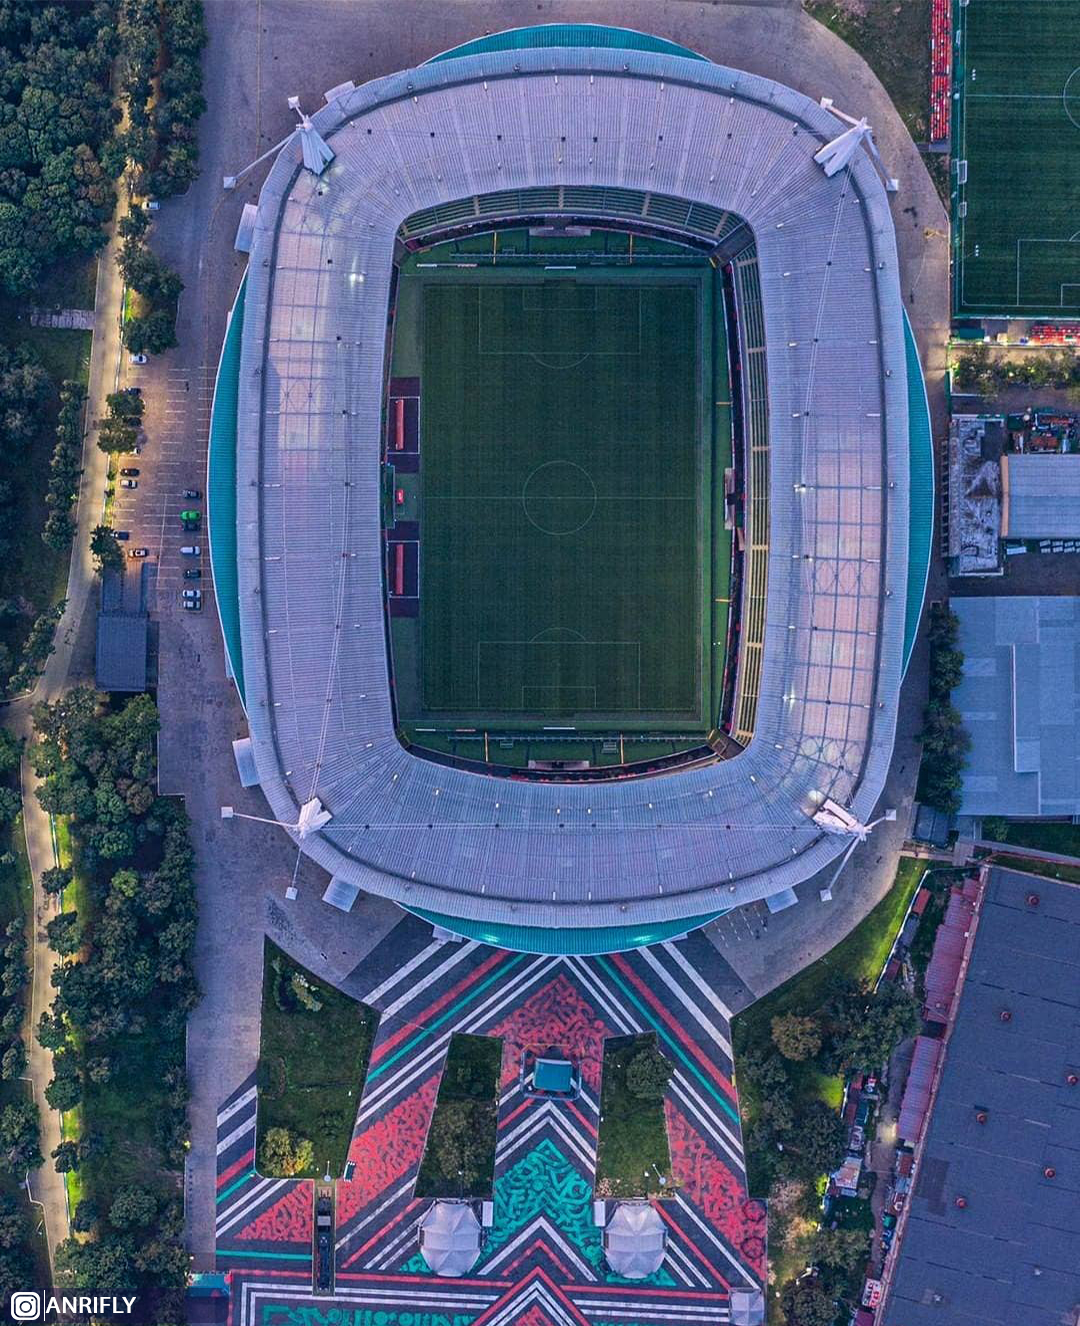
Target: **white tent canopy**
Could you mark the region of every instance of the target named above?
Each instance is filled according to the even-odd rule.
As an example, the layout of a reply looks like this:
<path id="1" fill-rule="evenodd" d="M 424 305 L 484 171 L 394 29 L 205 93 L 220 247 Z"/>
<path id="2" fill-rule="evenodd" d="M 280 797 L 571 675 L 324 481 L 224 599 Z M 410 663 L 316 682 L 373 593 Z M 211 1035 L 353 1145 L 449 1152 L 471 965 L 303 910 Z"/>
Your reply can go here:
<path id="1" fill-rule="evenodd" d="M 419 1234 L 420 1249 L 426 1263 L 435 1274 L 450 1277 L 458 1277 L 468 1273 L 479 1255 L 481 1235 L 479 1221 L 469 1203 L 450 1201 L 435 1201 L 420 1221 Z"/>
<path id="2" fill-rule="evenodd" d="M 658 1270 L 664 1258 L 666 1234 L 663 1222 L 658 1212 L 648 1202 L 621 1202 L 617 1206 L 604 1231 L 604 1251 L 609 1265 L 615 1273 L 629 1279 L 643 1279 Z"/>

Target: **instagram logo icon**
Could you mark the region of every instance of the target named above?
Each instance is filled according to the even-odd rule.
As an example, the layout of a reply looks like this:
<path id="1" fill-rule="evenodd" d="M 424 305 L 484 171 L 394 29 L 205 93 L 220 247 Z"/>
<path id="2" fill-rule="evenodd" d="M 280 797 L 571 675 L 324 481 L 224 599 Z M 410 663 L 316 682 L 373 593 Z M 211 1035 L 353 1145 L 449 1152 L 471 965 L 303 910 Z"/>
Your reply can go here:
<path id="1" fill-rule="evenodd" d="M 13 1320 L 23 1322 L 36 1321 L 41 1315 L 41 1303 L 40 1294 L 36 1291 L 17 1291 L 12 1293 L 10 1303 L 10 1312 Z"/>

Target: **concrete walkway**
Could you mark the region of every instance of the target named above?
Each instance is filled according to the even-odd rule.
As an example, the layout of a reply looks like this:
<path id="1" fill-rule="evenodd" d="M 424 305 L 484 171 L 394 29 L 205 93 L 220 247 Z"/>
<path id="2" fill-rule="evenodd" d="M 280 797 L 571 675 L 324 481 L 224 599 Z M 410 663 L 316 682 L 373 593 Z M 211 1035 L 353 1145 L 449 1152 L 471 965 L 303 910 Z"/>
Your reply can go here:
<path id="1" fill-rule="evenodd" d="M 976 839 L 973 846 L 977 849 L 990 850 L 997 854 L 1006 854 L 1012 857 L 1025 858 L 1069 866 L 1080 869 L 1080 857 L 1056 853 L 1008 843 L 982 839 Z"/>

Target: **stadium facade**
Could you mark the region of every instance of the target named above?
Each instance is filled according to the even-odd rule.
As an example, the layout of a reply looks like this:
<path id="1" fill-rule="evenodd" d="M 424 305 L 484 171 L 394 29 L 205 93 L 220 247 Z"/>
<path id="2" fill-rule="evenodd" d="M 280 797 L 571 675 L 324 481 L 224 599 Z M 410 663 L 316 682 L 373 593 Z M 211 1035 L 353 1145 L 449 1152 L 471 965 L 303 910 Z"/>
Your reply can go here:
<path id="1" fill-rule="evenodd" d="M 732 907 L 794 887 L 834 861 L 851 840 L 814 820 L 828 800 L 861 825 L 871 821 L 892 756 L 900 687 L 922 608 L 932 519 L 932 467 L 926 395 L 900 292 L 895 236 L 885 189 L 865 152 L 830 178 L 813 158 L 844 126 L 800 93 L 643 35 L 602 28 L 552 26 L 496 35 L 390 77 L 333 90 L 310 122 L 334 157 L 318 174 L 304 167 L 299 136 L 282 148 L 237 241 L 251 256 L 227 332 L 214 403 L 208 488 L 211 545 L 227 658 L 250 723 L 246 765 L 280 823 L 294 826 L 315 799 L 331 817 L 318 831 L 293 834 L 332 878 L 327 896 L 348 905 L 360 889 L 385 896 L 457 932 L 512 948 L 577 952 L 624 948 L 679 934 Z M 736 756 L 646 776 L 588 782 L 538 781 L 436 763 L 408 751 L 398 739 L 383 617 L 384 569 L 380 493 L 388 367 L 387 316 L 394 262 L 405 241 L 522 222 L 582 222 L 688 240 L 745 270 L 738 334 L 750 518 L 743 581 L 744 609 L 738 685 L 752 700 L 744 748 Z"/>

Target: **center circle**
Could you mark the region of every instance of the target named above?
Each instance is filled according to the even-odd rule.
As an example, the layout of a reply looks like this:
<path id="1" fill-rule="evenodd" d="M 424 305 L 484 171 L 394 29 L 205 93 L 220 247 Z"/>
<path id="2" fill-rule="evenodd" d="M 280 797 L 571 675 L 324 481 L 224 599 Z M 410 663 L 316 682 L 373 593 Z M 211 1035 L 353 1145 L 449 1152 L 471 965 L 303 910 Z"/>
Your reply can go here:
<path id="1" fill-rule="evenodd" d="M 1063 110 L 1074 127 L 1080 128 L 1080 65 L 1071 72 L 1066 80 L 1062 94 Z"/>
<path id="2" fill-rule="evenodd" d="M 526 480 L 522 490 L 522 504 L 526 516 L 532 525 L 542 532 L 554 536 L 562 536 L 578 532 L 591 520 L 597 505 L 596 487 L 590 475 L 582 466 L 570 461 L 557 460 L 544 463 L 534 469 Z"/>

